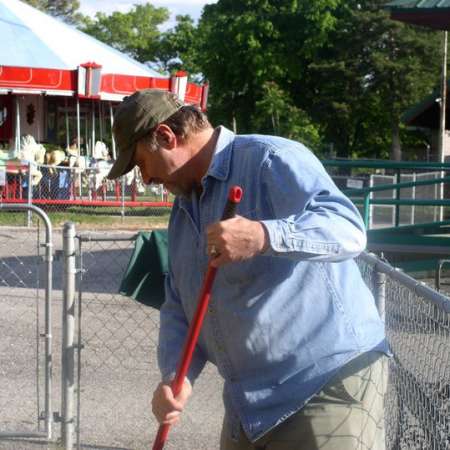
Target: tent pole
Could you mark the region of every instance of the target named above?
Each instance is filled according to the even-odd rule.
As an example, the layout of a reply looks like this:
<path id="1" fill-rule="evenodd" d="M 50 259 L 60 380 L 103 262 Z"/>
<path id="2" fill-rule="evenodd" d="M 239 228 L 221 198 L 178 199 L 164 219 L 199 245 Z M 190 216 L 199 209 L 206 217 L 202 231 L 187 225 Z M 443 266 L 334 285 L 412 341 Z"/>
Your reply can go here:
<path id="1" fill-rule="evenodd" d="M 113 129 L 114 119 L 112 106 L 112 102 L 109 102 L 110 120 L 111 128 L 112 146 L 112 155 L 114 160 L 116 160 L 116 145 L 114 137 L 112 130 Z"/>
<path id="2" fill-rule="evenodd" d="M 87 112 L 84 117 L 85 134 L 86 150 L 86 155 L 88 158 L 90 150 L 91 151 L 91 155 L 92 157 L 92 152 L 90 148 L 90 144 L 88 130 L 88 119 L 87 114 L 88 116 Z"/>
<path id="3" fill-rule="evenodd" d="M 66 135 L 66 147 L 67 149 L 70 145 L 69 126 L 68 108 L 68 104 L 67 97 L 64 98 L 65 104 L 65 117 Z"/>
<path id="4" fill-rule="evenodd" d="M 100 141 L 104 142 L 103 141 L 103 121 L 104 117 L 103 110 L 103 103 L 100 99 L 99 104 L 99 125 Z"/>
<path id="5" fill-rule="evenodd" d="M 21 132 L 20 125 L 20 104 L 19 97 L 17 94 L 15 97 L 16 114 L 15 133 L 15 156 L 17 157 L 20 147 L 20 136 Z"/>
<path id="6" fill-rule="evenodd" d="M 77 147 L 78 157 L 80 157 L 81 153 L 80 138 L 81 140 L 80 121 L 80 104 L 78 96 L 76 102 L 77 128 Z"/>
<path id="7" fill-rule="evenodd" d="M 41 127 L 43 122 L 41 121 L 39 121 L 37 125 L 37 135 L 38 143 L 41 143 Z M 39 96 L 39 98 L 37 102 L 37 107 L 39 112 L 42 112 L 44 108 L 43 105 L 43 100 L 42 96 Z M 39 116 L 41 115 L 40 113 Z"/>
<path id="8" fill-rule="evenodd" d="M 77 118 L 76 116 L 77 130 L 77 148 L 78 164 L 81 164 L 79 163 L 81 152 L 81 145 L 80 141 L 81 137 L 80 128 L 80 106 L 79 97 L 77 97 L 76 102 L 76 112 Z M 81 173 L 82 172 L 78 171 L 78 193 L 80 200 L 82 197 L 82 184 Z"/>
<path id="9" fill-rule="evenodd" d="M 91 156 L 95 155 L 94 154 L 95 142 L 95 100 L 92 100 L 91 116 L 92 128 L 91 132 L 92 138 L 92 143 Z"/>

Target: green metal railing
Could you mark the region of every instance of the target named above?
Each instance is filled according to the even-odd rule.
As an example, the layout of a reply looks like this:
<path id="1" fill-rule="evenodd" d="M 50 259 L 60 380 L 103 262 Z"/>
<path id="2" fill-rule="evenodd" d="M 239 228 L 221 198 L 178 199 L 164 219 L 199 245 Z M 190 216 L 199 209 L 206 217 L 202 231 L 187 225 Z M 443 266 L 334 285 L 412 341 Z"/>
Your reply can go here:
<path id="1" fill-rule="evenodd" d="M 408 188 L 413 188 L 418 186 L 433 185 L 450 182 L 450 176 L 442 176 L 433 180 L 429 180 L 406 182 L 400 182 L 402 170 L 415 171 L 423 171 L 428 170 L 441 171 L 442 175 L 446 172 L 450 172 L 450 163 L 407 162 L 372 160 L 325 160 L 321 163 L 326 167 L 330 168 L 334 167 L 338 168 L 359 169 L 383 169 L 391 171 L 395 174 L 397 182 L 395 183 L 362 188 L 356 188 L 344 189 L 344 193 L 349 196 L 354 203 L 363 206 L 363 217 L 366 227 L 369 228 L 370 222 L 370 205 L 395 205 L 395 227 L 399 227 L 400 215 L 400 206 L 450 206 L 450 200 L 438 199 L 420 200 L 401 199 L 401 189 Z M 395 191 L 395 199 L 374 199 L 370 197 L 373 192 L 381 192 L 384 191 Z"/>
<path id="2" fill-rule="evenodd" d="M 450 200 L 432 199 L 428 200 L 418 199 L 420 200 L 401 199 L 400 193 L 400 189 L 428 185 L 433 185 L 443 183 L 450 182 L 450 177 L 444 177 L 431 180 L 408 182 L 404 182 L 380 185 L 371 187 L 356 189 L 348 189 L 343 191 L 350 197 L 355 204 L 363 204 L 363 217 L 366 227 L 368 227 L 370 222 L 370 205 L 374 204 L 381 205 L 395 205 L 396 209 L 395 218 L 395 227 L 399 226 L 399 220 L 400 216 L 399 211 L 401 205 L 412 205 L 445 206 L 450 206 Z M 396 199 L 374 199 L 370 198 L 371 193 L 396 190 Z"/>
<path id="3" fill-rule="evenodd" d="M 450 171 L 450 163 L 426 162 L 390 161 L 392 160 L 369 160 L 357 159 L 353 160 L 341 159 L 335 159 L 331 160 L 321 160 L 322 164 L 327 167 L 352 168 L 367 168 L 376 169 L 399 170 L 405 169 L 408 170 L 429 170 Z"/>

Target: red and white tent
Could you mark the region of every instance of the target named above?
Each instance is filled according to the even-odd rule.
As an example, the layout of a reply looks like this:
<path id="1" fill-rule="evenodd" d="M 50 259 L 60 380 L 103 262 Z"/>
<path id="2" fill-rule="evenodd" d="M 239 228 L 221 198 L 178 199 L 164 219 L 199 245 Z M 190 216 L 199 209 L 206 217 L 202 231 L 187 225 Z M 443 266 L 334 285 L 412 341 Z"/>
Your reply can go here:
<path id="1" fill-rule="evenodd" d="M 94 105 L 92 110 L 104 111 L 106 101 L 112 117 L 113 105 L 137 90 L 152 88 L 167 90 L 177 93 L 181 99 L 188 103 L 198 104 L 205 110 L 207 98 L 207 85 L 188 84 L 186 75 L 183 71 L 172 77 L 165 77 L 143 64 L 64 23 L 18 0 L 0 0 L 0 34 L 2 42 L 0 46 L 0 141 L 15 138 L 16 148 L 22 134 L 33 134 L 38 141 L 49 140 L 49 127 L 55 108 L 67 112 L 71 105 L 77 112 L 77 134 L 80 135 L 80 108 L 86 110 L 88 105 Z M 95 133 L 96 126 L 91 124 L 89 134 Z M 33 115 L 42 116 L 45 120 L 33 120 Z M 58 97 L 57 104 L 46 99 Z M 96 142 L 93 135 L 90 144 Z"/>

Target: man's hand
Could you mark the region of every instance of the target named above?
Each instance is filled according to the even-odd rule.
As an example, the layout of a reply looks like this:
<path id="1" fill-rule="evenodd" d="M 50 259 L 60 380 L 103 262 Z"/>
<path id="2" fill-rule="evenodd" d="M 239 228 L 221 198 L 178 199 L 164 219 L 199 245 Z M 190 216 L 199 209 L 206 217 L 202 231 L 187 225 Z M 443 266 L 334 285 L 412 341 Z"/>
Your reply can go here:
<path id="1" fill-rule="evenodd" d="M 265 251 L 269 243 L 267 234 L 264 227 L 260 222 L 250 220 L 240 216 L 212 224 L 206 229 L 207 237 L 207 252 L 212 258 L 211 265 L 215 267 L 221 266 L 230 262 L 240 261 L 249 259 Z"/>
<path id="2" fill-rule="evenodd" d="M 179 419 L 181 413 L 188 399 L 192 392 L 192 387 L 189 381 L 185 380 L 179 394 L 175 399 L 170 385 L 164 383 L 160 383 L 153 394 L 152 405 L 152 411 L 160 424 L 174 425 Z"/>

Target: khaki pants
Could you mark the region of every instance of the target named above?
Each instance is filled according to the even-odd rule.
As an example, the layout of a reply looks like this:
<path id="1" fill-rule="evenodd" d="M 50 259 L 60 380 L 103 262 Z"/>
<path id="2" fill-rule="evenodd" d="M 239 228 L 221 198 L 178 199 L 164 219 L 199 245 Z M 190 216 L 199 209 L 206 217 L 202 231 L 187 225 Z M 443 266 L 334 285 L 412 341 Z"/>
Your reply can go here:
<path id="1" fill-rule="evenodd" d="M 232 439 L 227 418 L 225 417 L 221 440 L 221 450 L 385 450 L 385 444 L 383 400 L 387 382 L 387 357 L 374 351 L 361 355 L 349 363 L 300 411 L 253 443 L 248 440 L 241 429 L 237 442 Z"/>

